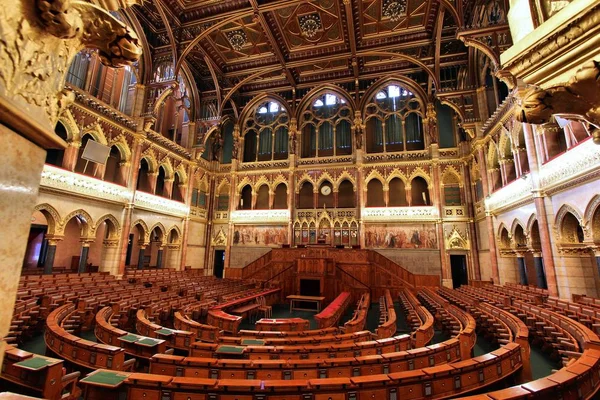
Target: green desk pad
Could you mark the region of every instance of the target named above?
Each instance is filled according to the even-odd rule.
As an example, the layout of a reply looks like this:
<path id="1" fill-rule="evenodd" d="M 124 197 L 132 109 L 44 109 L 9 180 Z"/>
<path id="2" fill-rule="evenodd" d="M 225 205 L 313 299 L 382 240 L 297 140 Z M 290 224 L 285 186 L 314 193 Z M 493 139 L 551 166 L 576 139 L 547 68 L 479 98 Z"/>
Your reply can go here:
<path id="1" fill-rule="evenodd" d="M 127 379 L 128 375 L 123 374 L 111 371 L 102 371 L 100 370 L 96 372 L 89 375 L 80 381 L 86 383 L 93 383 L 106 385 L 113 386 L 117 386 L 121 383 L 126 379 Z"/>
<path id="2" fill-rule="evenodd" d="M 138 342 L 141 338 L 142 337 L 132 334 L 128 334 L 118 338 L 119 340 L 124 341 L 129 343 L 133 343 Z"/>
<path id="3" fill-rule="evenodd" d="M 240 346 L 236 346 L 222 345 L 217 348 L 216 353 L 231 354 L 242 354 L 244 351 L 245 347 Z"/>
<path id="4" fill-rule="evenodd" d="M 39 370 L 49 365 L 56 363 L 56 360 L 52 360 L 46 359 L 42 357 L 32 357 L 25 360 L 14 364 L 15 366 L 22 367 L 33 370 Z"/>
<path id="5" fill-rule="evenodd" d="M 256 345 L 261 346 L 265 344 L 265 341 L 260 339 L 242 339 L 241 344 L 246 346 L 251 345 Z"/>
<path id="6" fill-rule="evenodd" d="M 140 340 L 135 343 L 147 346 L 155 346 L 159 344 L 160 342 L 160 341 L 155 339 L 149 338 L 144 338 Z"/>
<path id="7" fill-rule="evenodd" d="M 170 336 L 174 334 L 174 331 L 170 329 L 166 328 L 162 328 L 158 330 L 154 333 L 166 336 Z"/>

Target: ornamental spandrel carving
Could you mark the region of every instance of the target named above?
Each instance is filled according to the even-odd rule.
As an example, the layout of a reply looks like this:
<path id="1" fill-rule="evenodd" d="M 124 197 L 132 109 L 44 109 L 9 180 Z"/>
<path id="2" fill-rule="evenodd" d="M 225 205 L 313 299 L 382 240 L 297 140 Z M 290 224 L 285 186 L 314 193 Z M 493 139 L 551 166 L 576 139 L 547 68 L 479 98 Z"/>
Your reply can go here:
<path id="1" fill-rule="evenodd" d="M 47 130 L 52 130 L 62 110 L 75 99 L 73 93 L 64 91 L 65 75 L 74 56 L 85 47 L 98 49 L 101 59 L 105 64 L 115 67 L 131 64 L 141 56 L 141 46 L 135 33 L 102 8 L 86 2 L 63 0 L 18 1 L 8 6 L 0 7 L 0 95 L 11 108 L 19 110 L 31 117 L 33 121 Z"/>

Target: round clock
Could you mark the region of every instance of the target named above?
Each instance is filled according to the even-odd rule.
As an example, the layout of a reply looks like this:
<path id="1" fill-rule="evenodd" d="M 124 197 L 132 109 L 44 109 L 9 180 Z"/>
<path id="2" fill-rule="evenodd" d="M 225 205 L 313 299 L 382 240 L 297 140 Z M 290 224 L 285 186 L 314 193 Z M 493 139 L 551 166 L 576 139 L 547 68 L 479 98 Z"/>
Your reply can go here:
<path id="1" fill-rule="evenodd" d="M 329 186 L 322 186 L 321 189 L 321 194 L 325 196 L 328 196 L 331 192 L 331 187 Z"/>

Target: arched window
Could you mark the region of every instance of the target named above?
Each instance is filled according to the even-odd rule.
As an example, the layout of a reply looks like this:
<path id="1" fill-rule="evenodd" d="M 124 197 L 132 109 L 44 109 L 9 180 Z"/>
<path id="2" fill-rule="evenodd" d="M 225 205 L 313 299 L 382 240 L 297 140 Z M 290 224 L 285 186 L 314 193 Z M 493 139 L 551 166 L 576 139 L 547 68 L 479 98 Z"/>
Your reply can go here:
<path id="1" fill-rule="evenodd" d="M 299 193 L 299 197 L 298 208 L 305 209 L 314 208 L 314 198 L 313 187 L 312 183 L 308 182 L 304 182 L 301 187 Z"/>
<path id="2" fill-rule="evenodd" d="M 46 159 L 45 163 L 59 167 L 62 167 L 63 160 L 64 154 L 64 149 L 48 149 L 47 152 Z M 67 132 L 65 127 L 62 123 L 58 122 L 55 128 L 55 132 L 57 136 L 66 141 L 68 138 Z"/>
<path id="3" fill-rule="evenodd" d="M 166 197 L 166 189 L 165 184 L 166 176 L 166 172 L 163 166 L 160 166 L 158 172 L 157 180 L 156 182 L 155 195 L 160 196 Z"/>
<path id="4" fill-rule="evenodd" d="M 149 164 L 145 158 L 143 158 L 140 163 L 136 189 L 142 191 L 149 193 L 151 191 L 149 178 L 150 168 Z"/>
<path id="5" fill-rule="evenodd" d="M 221 163 L 226 164 L 230 164 L 232 159 L 233 143 L 233 138 L 234 124 L 231 120 L 227 120 L 223 125 L 222 131 L 223 141 L 222 155 L 221 159 Z"/>
<path id="6" fill-rule="evenodd" d="M 459 206 L 463 204 L 461 193 L 460 182 L 458 178 L 455 174 L 451 173 L 447 173 L 443 178 L 442 183 L 443 183 L 444 199 L 444 204 L 447 206 Z"/>
<path id="7" fill-rule="evenodd" d="M 176 172 L 174 175 L 173 185 L 172 190 L 171 199 L 177 201 L 182 202 L 184 201 L 183 194 L 185 190 L 184 188 L 180 187 L 183 183 L 180 177 L 180 174 Z"/>
<path id="8" fill-rule="evenodd" d="M 429 191 L 427 181 L 423 178 L 418 176 L 414 178 L 411 182 L 411 188 L 412 206 L 432 205 L 429 197 Z"/>
<path id="9" fill-rule="evenodd" d="M 500 248 L 503 249 L 509 249 L 511 245 L 510 244 L 510 238 L 508 230 L 506 228 L 502 228 L 501 232 L 500 233 Z"/>
<path id="10" fill-rule="evenodd" d="M 218 194 L 217 207 L 217 211 L 228 211 L 229 209 L 229 198 L 230 186 L 226 184 L 222 186 L 221 187 Z"/>
<path id="11" fill-rule="evenodd" d="M 367 185 L 367 207 L 384 207 L 385 205 L 383 190 L 383 186 L 382 182 L 377 179 L 371 179 Z"/>
<path id="12" fill-rule="evenodd" d="M 352 154 L 352 144 L 351 125 L 352 111 L 346 101 L 334 94 L 327 93 L 312 99 L 311 103 L 303 113 L 301 118 L 300 129 L 302 133 L 301 144 L 301 157 L 317 157 L 336 156 Z"/>
<path id="13" fill-rule="evenodd" d="M 328 181 L 323 181 L 319 187 L 318 200 L 318 207 L 325 207 L 330 208 L 334 207 L 334 202 L 333 185 Z M 324 188 L 327 187 L 327 189 Z"/>
<path id="14" fill-rule="evenodd" d="M 259 189 L 257 193 L 257 198 L 256 202 L 255 209 L 269 209 L 269 189 L 268 185 L 264 184 Z"/>
<path id="15" fill-rule="evenodd" d="M 527 247 L 527 240 L 522 226 L 521 225 L 517 225 L 515 229 L 514 236 L 513 236 L 515 244 L 518 248 L 522 248 Z"/>
<path id="16" fill-rule="evenodd" d="M 121 157 L 121 153 L 117 147 L 113 145 L 110 150 L 110 153 L 106 163 L 104 178 L 105 181 L 110 182 L 121 185 L 125 183 L 122 180 L 121 169 L 120 165 L 122 161 Z"/>
<path id="17" fill-rule="evenodd" d="M 561 235 L 562 243 L 567 244 L 573 244 L 582 243 L 584 240 L 584 233 L 578 219 L 571 213 L 567 212 L 562 221 L 561 231 Z"/>
<path id="18" fill-rule="evenodd" d="M 75 169 L 75 172 L 78 173 L 93 177 L 95 176 L 96 166 L 97 164 L 93 162 L 85 160 L 86 159 L 82 158 L 84 150 L 89 140 L 95 141 L 91 134 L 86 134 L 82 137 L 81 144 L 79 150 L 78 157 Z"/>
<path id="19" fill-rule="evenodd" d="M 355 195 L 353 183 L 348 180 L 343 180 L 338 187 L 338 201 L 337 208 L 352 208 L 356 207 L 355 202 Z"/>
<path id="20" fill-rule="evenodd" d="M 250 210 L 252 207 L 252 189 L 250 185 L 246 185 L 242 188 L 240 196 L 240 202 L 239 209 L 246 210 Z"/>
<path id="21" fill-rule="evenodd" d="M 399 207 L 408 206 L 406 195 L 406 191 L 404 182 L 400 178 L 396 177 L 391 179 L 388 186 L 389 188 L 389 197 L 388 206 L 393 207 Z"/>
<path id="22" fill-rule="evenodd" d="M 253 113 L 249 113 L 243 124 L 244 150 L 243 162 L 267 161 L 283 159 L 287 159 L 288 155 L 288 129 L 289 117 L 285 108 L 280 103 L 270 100 L 259 104 L 255 109 Z"/>
<path id="23" fill-rule="evenodd" d="M 273 208 L 276 209 L 286 209 L 288 208 L 287 203 L 287 187 L 284 183 L 280 183 L 275 189 L 274 200 Z"/>
<path id="24" fill-rule="evenodd" d="M 196 182 L 192 190 L 191 197 L 191 207 L 206 208 L 206 201 L 207 193 L 205 181 L 199 184 Z"/>
<path id="25" fill-rule="evenodd" d="M 420 150 L 424 149 L 423 130 L 421 117 L 423 113 L 420 102 L 410 90 L 397 84 L 390 84 L 375 94 L 373 98 L 366 108 L 366 149 L 368 153 L 393 152 L 411 150 Z"/>

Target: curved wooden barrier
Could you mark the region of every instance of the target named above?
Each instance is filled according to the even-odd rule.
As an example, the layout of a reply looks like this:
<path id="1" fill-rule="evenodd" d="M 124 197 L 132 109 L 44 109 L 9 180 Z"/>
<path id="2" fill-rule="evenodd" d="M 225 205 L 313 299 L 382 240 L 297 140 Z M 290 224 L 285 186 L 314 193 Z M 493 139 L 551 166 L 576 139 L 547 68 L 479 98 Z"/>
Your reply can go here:
<path id="1" fill-rule="evenodd" d="M 397 326 L 396 325 L 396 315 L 393 300 L 390 293 L 389 289 L 386 289 L 383 299 L 385 306 L 384 305 L 385 313 L 385 321 L 377 327 L 376 333 L 378 338 L 387 338 L 392 336 L 395 334 Z"/>
<path id="2" fill-rule="evenodd" d="M 311 398 L 345 400 L 351 395 L 357 398 L 388 399 L 391 393 L 402 399 L 415 399 L 424 398 L 439 399 L 452 397 L 482 388 L 507 377 L 521 367 L 519 344 L 511 343 L 502 348 L 488 354 L 465 361 L 412 371 L 339 378 L 324 378 L 292 380 L 223 379 L 177 377 L 137 373 L 128 373 L 122 382 L 112 388 L 94 383 L 91 379 L 81 381 L 86 384 L 85 398 L 118 398 L 121 393 L 131 399 L 143 398 L 154 399 L 168 398 L 183 399 L 201 399 L 208 398 L 222 400 L 253 399 L 259 396 L 263 399 L 305 399 L 308 394 Z"/>
<path id="3" fill-rule="evenodd" d="M 367 315 L 370 307 L 370 294 L 367 292 L 362 294 L 359 300 L 355 311 L 352 318 L 344 324 L 344 331 L 347 333 L 362 331 L 365 327 Z"/>
<path id="4" fill-rule="evenodd" d="M 125 363 L 125 353 L 122 348 L 93 342 L 78 337 L 67 332 L 61 325 L 62 321 L 75 309 L 75 305 L 71 303 L 59 307 L 52 312 L 46 320 L 46 329 L 44 334 L 44 338 L 47 348 L 62 358 L 73 363 L 85 368 L 92 369 L 102 368 L 122 371 L 131 367 L 131 363 Z"/>

